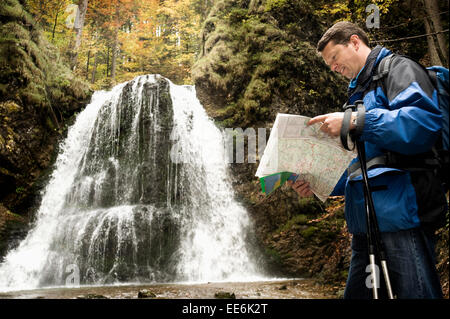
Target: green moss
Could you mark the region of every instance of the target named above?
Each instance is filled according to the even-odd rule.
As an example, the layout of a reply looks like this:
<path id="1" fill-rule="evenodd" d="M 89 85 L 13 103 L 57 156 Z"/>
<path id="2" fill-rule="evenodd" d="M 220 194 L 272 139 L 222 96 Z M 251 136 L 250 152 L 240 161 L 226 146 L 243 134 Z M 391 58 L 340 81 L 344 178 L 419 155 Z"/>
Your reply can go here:
<path id="1" fill-rule="evenodd" d="M 299 198 L 298 201 L 299 210 L 309 215 L 319 215 L 319 214 L 324 212 L 324 211 L 320 203 L 320 202 L 313 198 Z"/>
<path id="2" fill-rule="evenodd" d="M 290 0 L 268 0 L 266 3 L 265 7 L 265 11 L 271 11 L 276 9 L 280 9 L 285 7 L 288 5 L 289 5 Z"/>
<path id="3" fill-rule="evenodd" d="M 54 130 L 56 129 L 54 124 L 52 120 L 51 121 L 50 117 L 46 117 L 46 122 L 45 122 L 48 128 L 53 131 Z"/>
<path id="4" fill-rule="evenodd" d="M 306 215 L 300 214 L 301 215 L 296 215 L 290 219 L 283 225 L 278 228 L 275 232 L 276 233 L 284 232 L 289 230 L 293 227 L 297 225 L 304 225 L 307 223 L 308 219 Z"/>
<path id="5" fill-rule="evenodd" d="M 245 90 L 244 98 L 250 100 L 257 100 L 263 103 L 270 101 L 271 95 L 271 89 L 268 84 L 268 83 L 262 80 L 262 79 L 257 78 L 253 80 L 252 80 L 247 87 L 246 92 Z M 258 102 L 255 101 L 256 105 L 259 105 Z"/>
<path id="6" fill-rule="evenodd" d="M 17 194 L 20 194 L 24 192 L 25 190 L 25 188 L 23 187 L 17 187 L 19 188 L 15 188 L 17 189 L 15 190 Z"/>
<path id="7" fill-rule="evenodd" d="M 57 113 L 66 114 L 68 110 L 74 109 L 73 104 L 79 104 L 86 100 L 91 93 L 88 85 L 82 81 L 74 77 L 69 69 L 60 59 L 57 49 L 45 40 L 41 31 L 33 21 L 31 17 L 22 7 L 17 0 L 6 0 L 0 6 L 0 16 L 5 17 L 6 23 L 0 26 L 0 83 L 1 101 L 11 100 L 22 106 L 38 109 L 38 113 L 45 112 L 51 107 Z"/>
<path id="8" fill-rule="evenodd" d="M 266 247 L 265 250 L 265 255 L 269 258 L 271 262 L 277 264 L 281 264 L 283 260 L 283 259 L 279 252 L 276 250 L 272 248 Z"/>
<path id="9" fill-rule="evenodd" d="M 228 118 L 226 119 L 221 121 L 217 121 L 216 123 L 219 127 L 224 128 L 230 128 L 234 126 L 235 120 L 232 118 Z"/>
<path id="10" fill-rule="evenodd" d="M 25 11 L 18 1 L 16 0 L 2 0 L 2 4 L 0 7 L 0 16 L 9 17 L 10 19 L 12 18 L 16 18 L 16 19 L 21 21 L 28 25 L 34 26 L 34 21 L 29 13 Z"/>
<path id="11" fill-rule="evenodd" d="M 319 229 L 320 228 L 313 226 L 311 226 L 306 229 L 301 231 L 300 233 L 305 239 L 309 239 L 313 236 L 316 235 Z"/>
<path id="12" fill-rule="evenodd" d="M 13 40 L 30 40 L 30 34 L 28 30 L 27 30 L 21 25 L 15 22 L 9 22 L 0 26 L 0 32 L 1 36 L 0 41 Z"/>
<path id="13" fill-rule="evenodd" d="M 22 224 L 27 221 L 26 220 L 24 217 L 12 212 L 1 204 L 0 205 L 0 219 L 6 219 L 9 227 L 14 224 Z"/>
<path id="14" fill-rule="evenodd" d="M 248 19 L 248 10 L 244 8 L 233 8 L 226 16 L 225 14 L 225 19 L 229 20 L 230 23 L 233 24 L 242 22 L 242 20 Z"/>

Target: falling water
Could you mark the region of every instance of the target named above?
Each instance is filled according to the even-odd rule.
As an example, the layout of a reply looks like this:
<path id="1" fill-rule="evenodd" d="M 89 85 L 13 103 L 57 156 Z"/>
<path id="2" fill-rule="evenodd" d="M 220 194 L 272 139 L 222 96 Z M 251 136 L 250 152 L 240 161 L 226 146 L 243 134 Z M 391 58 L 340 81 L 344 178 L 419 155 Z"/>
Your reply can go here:
<path id="1" fill-rule="evenodd" d="M 251 228 L 246 210 L 234 200 L 224 152 L 224 136 L 208 117 L 196 97 L 195 88 L 191 86 L 177 86 L 159 75 L 147 75 L 119 85 L 108 92 L 95 92 L 91 102 L 78 116 L 61 147 L 51 179 L 45 189 L 34 227 L 16 249 L 10 251 L 0 266 L 0 291 L 64 285 L 78 276 L 80 284 L 109 284 L 129 282 L 226 281 L 254 280 L 262 277 L 245 238 Z"/>

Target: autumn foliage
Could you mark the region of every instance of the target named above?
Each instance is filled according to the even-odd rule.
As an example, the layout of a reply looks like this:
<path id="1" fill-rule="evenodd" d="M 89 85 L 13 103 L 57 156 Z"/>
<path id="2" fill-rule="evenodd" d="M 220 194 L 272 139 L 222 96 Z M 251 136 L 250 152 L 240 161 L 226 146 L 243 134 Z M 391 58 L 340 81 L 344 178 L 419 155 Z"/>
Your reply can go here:
<path id="1" fill-rule="evenodd" d="M 210 1 L 187 0 L 68 0 L 25 0 L 26 7 L 45 31 L 47 36 L 61 51 L 77 74 L 91 81 L 94 89 L 107 88 L 116 83 L 131 79 L 138 75 L 152 73 L 162 74 L 176 83 L 191 83 L 190 70 L 198 50 L 201 21 L 211 5 Z M 81 27 L 79 17 L 82 12 L 77 13 L 77 7 L 87 1 L 87 7 Z M 81 33 L 81 44 L 76 46 L 77 31 Z M 82 32 L 76 30 L 77 23 Z"/>

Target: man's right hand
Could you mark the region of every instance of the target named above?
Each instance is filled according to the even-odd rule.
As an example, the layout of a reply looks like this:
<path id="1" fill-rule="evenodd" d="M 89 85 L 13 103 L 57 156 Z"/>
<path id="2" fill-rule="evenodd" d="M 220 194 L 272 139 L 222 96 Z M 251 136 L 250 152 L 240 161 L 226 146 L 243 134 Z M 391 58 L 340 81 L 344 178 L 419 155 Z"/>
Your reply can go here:
<path id="1" fill-rule="evenodd" d="M 301 197 L 312 197 L 313 195 L 313 193 L 309 187 L 309 183 L 303 180 L 298 180 L 294 183 L 291 181 L 287 181 L 288 185 L 290 185 L 295 192 Z"/>

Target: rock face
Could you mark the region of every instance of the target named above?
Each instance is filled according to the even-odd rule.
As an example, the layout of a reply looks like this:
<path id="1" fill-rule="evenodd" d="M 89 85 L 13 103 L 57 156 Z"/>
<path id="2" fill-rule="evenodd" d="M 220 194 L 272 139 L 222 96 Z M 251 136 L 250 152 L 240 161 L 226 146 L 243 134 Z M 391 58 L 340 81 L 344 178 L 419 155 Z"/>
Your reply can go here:
<path id="1" fill-rule="evenodd" d="M 346 82 L 338 75 L 332 74 L 316 52 L 315 47 L 325 28 L 311 3 L 299 0 L 225 0 L 216 2 L 205 22 L 202 37 L 202 52 L 192 70 L 198 97 L 209 114 L 221 127 L 270 128 L 278 112 L 311 116 L 339 110 L 345 100 Z M 345 280 L 349 257 L 349 237 L 344 230 L 342 198 L 321 204 L 317 201 L 300 200 L 294 192 L 286 187 L 267 197 L 261 193 L 259 183 L 254 175 L 258 164 L 248 163 L 247 158 L 242 164 L 234 163 L 230 166 L 234 176 L 234 187 L 240 199 L 246 206 L 254 220 L 259 242 L 272 266 L 272 271 L 281 275 L 313 276 L 341 283 Z M 315 222 L 324 213 L 329 217 Z"/>
<path id="2" fill-rule="evenodd" d="M 246 127 L 273 122 L 277 112 L 302 114 L 308 116 L 339 109 L 345 98 L 345 83 L 342 78 L 331 73 L 316 52 L 315 46 L 324 29 L 311 3 L 299 0 L 222 0 L 215 4 L 204 24 L 201 55 L 193 68 L 192 74 L 200 100 L 212 117 L 225 127 Z"/>
<path id="3" fill-rule="evenodd" d="M 73 187 L 66 201 L 67 206 L 77 205 L 90 208 L 111 207 L 125 203 L 132 204 L 146 204 L 151 203 L 161 205 L 165 204 L 169 195 L 167 184 L 177 177 L 171 176 L 163 169 L 170 164 L 167 156 L 170 152 L 172 145 L 170 135 L 173 125 L 173 113 L 168 81 L 163 78 L 157 78 L 155 82 L 145 81 L 145 77 L 127 83 L 123 88 L 119 99 L 114 107 L 103 106 L 94 123 L 95 131 L 90 138 L 89 146 L 82 160 L 82 166 L 77 173 Z M 103 182 L 99 185 L 90 184 L 86 187 L 86 178 L 102 176 Z M 133 86 L 141 86 L 142 90 L 139 96 Z M 120 166 L 120 170 L 115 169 Z"/>
<path id="4" fill-rule="evenodd" d="M 65 124 L 72 114 L 87 103 L 91 93 L 87 85 L 73 76 L 71 72 L 64 64 L 54 47 L 46 41 L 39 28 L 17 0 L 5 0 L 0 3 L 0 204 L 7 210 L 26 217 L 29 208 L 34 204 L 34 196 L 40 188 L 39 177 L 45 179 L 44 174 L 54 158 L 55 146 L 59 135 L 63 133 Z M 0 233 L 0 237 L 9 238 L 10 222 L 2 209 L 0 220 L 6 220 Z M 4 254 L 5 245 L 0 246 L 0 257 Z M 16 223 L 26 224 L 26 218 Z M 13 227 L 15 233 L 19 230 L 17 225 Z"/>
<path id="5" fill-rule="evenodd" d="M 0 204 L 0 252 L 6 252 L 10 247 L 15 246 L 22 237 L 24 232 L 27 230 L 27 226 L 28 219 L 13 213 Z"/>
<path id="6" fill-rule="evenodd" d="M 103 100 L 96 116 L 90 134 L 86 135 L 86 147 L 78 149 L 77 153 L 82 154 L 79 164 L 72 168 L 76 170 L 73 181 L 63 200 L 62 210 L 58 214 L 59 221 L 57 229 L 53 230 L 54 237 L 50 240 L 53 252 L 58 252 L 42 271 L 41 282 L 50 285 L 57 284 L 63 274 L 58 273 L 61 264 L 68 265 L 76 255 L 81 284 L 106 283 L 130 280 L 144 280 L 151 275 L 153 280 L 162 281 L 175 276 L 176 268 L 173 256 L 179 245 L 179 224 L 175 215 L 167 206 L 168 199 L 175 196 L 173 189 L 174 181 L 181 179 L 168 155 L 172 147 L 170 136 L 173 126 L 173 107 L 169 89 L 169 82 L 161 76 L 151 81 L 149 76 L 142 76 L 126 83 L 117 95 L 109 99 Z M 84 128 L 88 125 L 78 124 Z M 78 216 L 73 218 L 65 216 Z"/>

